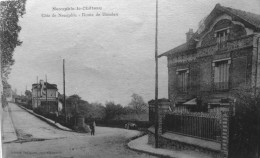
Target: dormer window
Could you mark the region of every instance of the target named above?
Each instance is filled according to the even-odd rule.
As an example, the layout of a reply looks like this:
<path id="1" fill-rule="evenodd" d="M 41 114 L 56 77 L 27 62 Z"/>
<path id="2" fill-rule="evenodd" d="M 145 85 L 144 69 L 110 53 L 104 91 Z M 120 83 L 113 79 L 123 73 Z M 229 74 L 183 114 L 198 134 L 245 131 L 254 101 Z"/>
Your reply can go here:
<path id="1" fill-rule="evenodd" d="M 225 28 L 220 30 L 215 31 L 215 37 L 217 38 L 217 42 L 220 44 L 221 44 L 227 41 L 229 32 L 229 28 Z"/>

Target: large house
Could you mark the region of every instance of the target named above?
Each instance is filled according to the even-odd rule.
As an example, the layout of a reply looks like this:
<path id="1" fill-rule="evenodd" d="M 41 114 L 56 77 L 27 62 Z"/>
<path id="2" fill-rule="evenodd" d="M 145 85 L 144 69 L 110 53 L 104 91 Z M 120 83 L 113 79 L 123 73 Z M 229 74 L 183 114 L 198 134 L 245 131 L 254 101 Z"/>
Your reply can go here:
<path id="1" fill-rule="evenodd" d="M 55 84 L 51 84 L 42 80 L 39 81 L 41 82 L 34 84 L 32 84 L 32 105 L 33 109 L 40 108 L 45 112 L 54 112 L 58 110 L 58 92 L 57 85 Z M 47 94 L 47 98 L 46 96 Z"/>
<path id="2" fill-rule="evenodd" d="M 210 108 L 217 106 L 227 106 L 235 99 L 231 96 L 233 91 L 245 85 L 249 85 L 251 88 L 260 87 L 260 15 L 226 7 L 217 4 L 210 14 L 201 23 L 199 28 L 195 33 L 191 28 L 186 34 L 186 42 L 160 55 L 159 57 L 166 56 L 168 60 L 168 92 L 169 98 L 174 105 L 196 105 L 198 102 L 198 98 Z"/>
<path id="3" fill-rule="evenodd" d="M 208 153 L 214 157 L 228 157 L 231 144 L 229 142 L 229 132 L 232 126 L 230 126 L 230 118 L 233 111 L 236 99 L 235 92 L 239 91 L 243 88 L 253 89 L 260 86 L 260 15 L 226 7 L 217 4 L 211 12 L 201 23 L 199 28 L 195 33 L 191 28 L 186 34 L 186 42 L 160 55 L 160 56 L 166 56 L 168 60 L 168 94 L 169 99 L 158 99 L 158 115 L 155 117 L 155 108 L 157 104 L 154 100 L 149 101 L 149 120 L 154 123 L 156 118 L 158 123 L 156 127 L 152 126 L 148 129 L 148 143 L 153 145 L 157 144 L 160 147 L 172 148 L 177 150 L 184 149 L 196 150 Z M 158 140 L 153 136 L 157 128 Z"/>

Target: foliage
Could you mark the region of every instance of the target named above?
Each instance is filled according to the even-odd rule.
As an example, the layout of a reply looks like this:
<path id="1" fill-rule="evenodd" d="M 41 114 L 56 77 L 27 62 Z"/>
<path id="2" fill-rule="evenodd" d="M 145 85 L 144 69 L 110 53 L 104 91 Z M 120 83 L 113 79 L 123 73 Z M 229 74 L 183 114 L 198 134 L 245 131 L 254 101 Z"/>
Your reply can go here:
<path id="1" fill-rule="evenodd" d="M 111 102 L 106 102 L 105 105 L 106 119 L 112 119 L 119 115 L 123 113 L 124 110 L 123 109 L 122 105 L 118 104 L 113 103 L 115 102 L 109 101 Z"/>
<path id="2" fill-rule="evenodd" d="M 0 34 L 1 38 L 0 43 L 0 52 L 2 56 L 2 62 L 1 60 L 2 66 L 3 80 L 6 81 L 11 70 L 10 66 L 14 64 L 13 54 L 15 47 L 21 45 L 22 42 L 18 39 L 18 34 L 22 28 L 18 25 L 19 19 L 20 16 L 21 18 L 24 13 L 25 15 L 25 4 L 26 0 L 17 0 L 15 1 L 1 1 L 0 4 Z"/>
<path id="3" fill-rule="evenodd" d="M 84 115 L 87 110 L 86 111 L 86 106 L 90 104 L 86 101 L 80 99 L 82 98 L 78 95 L 74 94 L 75 95 L 72 95 L 67 98 L 66 99 L 66 107 L 67 113 L 71 113 L 73 116 Z"/>
<path id="4" fill-rule="evenodd" d="M 102 104 L 98 103 L 92 103 L 90 104 L 86 101 L 81 99 L 81 97 L 75 94 L 71 96 L 69 96 L 66 100 L 66 102 L 67 112 L 72 114 L 74 116 L 79 116 L 79 115 L 84 117 L 88 120 L 95 119 L 102 119 L 104 118 L 106 114 L 105 112 L 105 108 Z"/>
<path id="5" fill-rule="evenodd" d="M 28 90 L 26 90 L 25 93 L 25 95 L 28 99 L 32 97 L 32 92 Z"/>
<path id="6" fill-rule="evenodd" d="M 148 121 L 137 121 L 121 120 L 97 120 L 96 123 L 99 126 L 114 127 L 121 128 L 125 128 L 125 124 L 130 123 L 128 122 L 135 123 L 140 131 L 140 129 L 151 127 L 149 126 L 153 125 Z"/>
<path id="7" fill-rule="evenodd" d="M 235 104 L 235 115 L 232 119 L 231 126 L 231 154 L 236 154 L 232 157 L 255 157 L 253 156 L 256 151 L 256 146 L 260 143 L 258 138 L 259 133 L 257 127 L 259 126 L 258 123 L 260 111 L 260 96 L 259 89 L 250 88 L 248 87 L 250 86 L 244 86 L 239 88 L 239 89 L 235 91 L 234 95 L 237 99 L 236 103 Z"/>
<path id="8" fill-rule="evenodd" d="M 2 82 L 3 88 L 2 103 L 2 107 L 6 107 L 8 104 L 7 99 L 5 98 L 10 97 L 11 97 L 11 88 L 10 84 L 9 84 L 6 82 Z"/>
<path id="9" fill-rule="evenodd" d="M 114 120 L 121 120 L 136 121 L 149 121 L 149 114 L 147 113 L 138 114 L 134 113 L 125 113 L 127 114 L 122 114 L 118 116 L 115 117 Z"/>
<path id="10" fill-rule="evenodd" d="M 134 93 L 133 95 L 132 93 L 132 97 L 131 95 L 132 99 L 130 103 L 129 102 L 129 107 L 133 108 L 136 113 L 138 114 L 146 112 L 148 110 L 148 106 L 147 103 L 145 103 L 142 97 L 142 96 L 139 95 Z"/>
<path id="11" fill-rule="evenodd" d="M 88 110 L 87 116 L 84 118 L 86 118 L 90 120 L 92 119 L 96 120 L 100 120 L 105 118 L 106 114 L 105 107 L 100 103 L 94 102 L 96 103 L 91 103 Z"/>

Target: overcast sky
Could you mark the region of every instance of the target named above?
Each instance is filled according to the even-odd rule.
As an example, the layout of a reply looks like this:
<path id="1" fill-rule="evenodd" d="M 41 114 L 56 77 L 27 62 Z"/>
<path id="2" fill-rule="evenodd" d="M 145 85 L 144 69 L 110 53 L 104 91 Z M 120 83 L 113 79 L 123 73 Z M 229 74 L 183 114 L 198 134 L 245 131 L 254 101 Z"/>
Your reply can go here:
<path id="1" fill-rule="evenodd" d="M 154 47 L 155 25 L 155 0 L 47 0 L 27 0 L 26 13 L 20 21 L 22 29 L 19 35 L 20 40 L 23 42 L 22 46 L 17 47 L 14 54 L 15 64 L 12 69 L 9 81 L 13 89 L 17 89 L 19 93 L 24 92 L 27 84 L 28 89 L 31 89 L 31 85 L 36 82 L 36 75 L 41 79 L 45 79 L 45 73 L 48 77 L 48 82 L 53 83 L 58 85 L 59 92 L 63 94 L 62 79 L 62 59 L 66 59 L 66 95 L 78 94 L 84 99 L 90 102 L 101 102 L 112 101 L 126 106 L 130 101 L 130 96 L 134 93 L 141 95 L 147 101 L 154 98 Z M 221 5 L 260 14 L 260 0 L 238 0 L 159 0 L 159 54 L 160 54 L 185 42 L 185 33 L 191 28 L 197 30 L 199 21 L 209 14 L 216 4 L 220 3 Z M 98 12 L 118 13 L 118 16 L 110 17 L 78 17 L 68 18 L 60 17 L 52 18 L 42 17 L 41 14 L 46 14 L 61 13 L 66 14 L 73 13 L 77 14 L 86 13 L 95 13 L 98 11 L 52 11 L 53 7 L 61 8 L 64 7 L 83 7 L 85 6 L 102 7 L 102 11 Z M 166 57 L 159 58 L 159 97 L 168 98 L 168 85 L 167 62 Z"/>

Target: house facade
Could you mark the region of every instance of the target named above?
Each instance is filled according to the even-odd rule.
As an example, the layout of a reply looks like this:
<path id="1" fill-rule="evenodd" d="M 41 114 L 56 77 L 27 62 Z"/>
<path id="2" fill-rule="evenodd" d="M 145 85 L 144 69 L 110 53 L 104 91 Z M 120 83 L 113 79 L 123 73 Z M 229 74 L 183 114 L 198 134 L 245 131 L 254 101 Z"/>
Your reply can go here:
<path id="1" fill-rule="evenodd" d="M 40 108 L 45 112 L 55 112 L 57 109 L 58 111 L 58 89 L 56 84 L 51 84 L 42 80 L 40 80 L 40 83 L 32 84 L 32 105 L 33 109 Z"/>
<path id="2" fill-rule="evenodd" d="M 195 33 L 191 28 L 186 34 L 186 42 L 160 55 L 159 57 L 166 56 L 168 63 L 168 94 L 169 99 L 174 106 L 189 104 L 198 104 L 198 98 L 209 107 L 220 106 L 224 107 L 229 105 L 230 101 L 234 101 L 233 95 L 233 91 L 248 84 L 251 88 L 260 87 L 260 15 L 226 7 L 217 4 L 210 14 L 201 23 L 199 28 Z"/>

